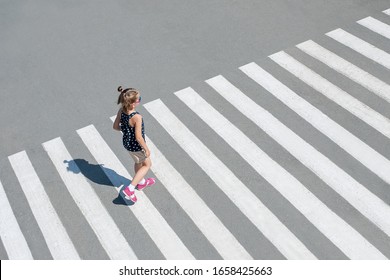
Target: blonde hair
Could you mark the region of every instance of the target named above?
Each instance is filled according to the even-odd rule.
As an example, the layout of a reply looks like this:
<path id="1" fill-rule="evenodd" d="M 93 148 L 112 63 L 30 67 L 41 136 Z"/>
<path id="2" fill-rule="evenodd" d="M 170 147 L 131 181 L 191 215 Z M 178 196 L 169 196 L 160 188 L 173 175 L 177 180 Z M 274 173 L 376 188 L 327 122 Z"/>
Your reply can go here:
<path id="1" fill-rule="evenodd" d="M 133 108 L 133 104 L 136 103 L 139 93 L 136 89 L 132 88 L 128 88 L 124 89 L 120 85 L 117 90 L 120 92 L 120 93 L 118 97 L 117 104 L 121 104 L 122 108 L 122 110 L 126 112 L 132 110 Z"/>

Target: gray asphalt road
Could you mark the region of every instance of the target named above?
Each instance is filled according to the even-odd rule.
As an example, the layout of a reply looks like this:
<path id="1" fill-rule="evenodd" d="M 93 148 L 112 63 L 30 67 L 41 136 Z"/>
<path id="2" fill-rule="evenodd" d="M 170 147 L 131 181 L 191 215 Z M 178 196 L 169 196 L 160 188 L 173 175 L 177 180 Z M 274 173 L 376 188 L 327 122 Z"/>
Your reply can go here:
<path id="1" fill-rule="evenodd" d="M 78 1 L 55 2 L 47 1 L 0 1 L 0 36 L 4 39 L 0 47 L 0 79 L 2 86 L 0 98 L 0 200 L 2 208 L 0 258 L 7 259 L 12 251 L 8 237 L 20 229 L 32 257 L 36 259 L 57 259 L 58 247 L 50 243 L 50 234 L 38 214 L 31 204 L 35 201 L 47 212 L 47 202 L 39 191 L 36 198 L 27 196 L 26 189 L 41 184 L 80 259 L 113 259 L 128 245 L 139 259 L 160 259 L 191 255 L 197 259 L 222 259 L 227 254 L 208 233 L 218 230 L 218 223 L 207 224 L 213 214 L 233 237 L 230 242 L 234 254 L 260 259 L 285 259 L 312 257 L 323 259 L 390 258 L 390 226 L 386 215 L 390 210 L 389 174 L 390 166 L 389 137 L 364 121 L 365 115 L 355 116 L 344 108 L 356 109 L 356 103 L 342 102 L 338 105 L 275 63 L 268 56 L 282 50 L 381 115 L 380 126 L 387 127 L 390 117 L 390 104 L 378 96 L 388 88 L 376 80 L 372 83 L 380 88 L 376 94 L 359 83 L 368 77 L 390 84 L 389 69 L 382 65 L 389 57 L 382 53 L 382 61 L 376 62 L 329 38 L 324 34 L 339 27 L 390 54 L 388 39 L 360 25 L 355 21 L 371 16 L 390 26 L 390 17 L 382 12 L 390 7 L 388 1 L 302 1 L 275 0 L 270 1 L 96 1 L 92 4 Z M 121 164 L 132 174 L 132 160 L 123 150 L 119 133 L 113 132 L 111 118 L 116 112 L 117 85 L 137 87 L 142 93 L 142 105 L 139 109 L 146 121 L 146 132 L 155 146 L 153 173 L 159 180 L 154 188 L 147 189 L 136 205 L 128 207 L 118 195 L 120 175 Z M 308 102 L 300 116 L 299 107 L 290 108 L 237 68 L 252 62 L 256 63 Z M 233 143 L 241 143 L 244 148 L 248 146 L 238 133 L 228 136 L 211 124 L 222 121 L 217 113 L 207 124 L 200 119 L 212 112 L 202 113 L 199 103 L 190 109 L 174 93 L 189 86 L 253 142 L 252 150 L 242 150 Z M 354 81 L 300 50 L 296 44 L 312 40 L 369 73 Z M 282 144 L 284 130 L 262 115 L 261 129 L 245 115 L 257 111 L 248 105 L 245 96 L 268 111 L 306 143 L 289 146 L 289 142 Z M 229 103 L 204 81 L 221 74 L 246 95 Z M 330 118 L 314 125 L 309 122 L 317 119 L 318 115 L 303 115 L 310 112 L 310 104 Z M 336 128 L 327 120 L 332 120 L 357 138 L 334 132 Z M 97 146 L 86 144 L 77 133 L 85 130 Z M 21 172 L 12 160 L 22 156 L 19 151 L 26 151 L 27 160 L 19 160 Z M 115 240 L 122 240 L 123 247 L 118 249 L 107 235 L 111 230 Z M 194 134 L 186 138 L 186 129 L 180 128 L 170 112 Z M 260 202 L 275 216 L 276 222 L 259 209 Z M 60 154 L 64 149 L 53 139 L 59 137 L 71 156 Z M 110 160 L 106 144 L 119 161 Z M 93 125 L 102 138 L 95 137 L 89 125 Z M 51 153 L 44 150 L 43 143 L 53 145 Z M 165 168 L 170 165 L 179 173 L 178 177 Z M 260 158 L 260 149 L 272 159 Z M 237 190 L 237 196 L 228 193 L 228 188 Z M 285 226 L 275 234 L 276 224 Z M 211 152 L 195 141 L 196 136 Z M 101 214 L 97 220 L 88 211 Z M 170 243 L 160 239 L 159 230 Z M 202 211 L 208 208 L 213 212 L 211 216 Z M 221 234 L 220 239 L 225 242 L 228 234 Z M 291 144 L 298 138 L 290 134 Z M 27 168 L 28 159 L 34 168 Z M 202 228 L 202 220 L 209 226 Z"/>
<path id="2" fill-rule="evenodd" d="M 0 47 L 0 60 L 2 66 L 0 70 L 1 93 L 0 112 L 0 156 L 3 157 L 36 145 L 54 137 L 67 135 L 72 131 L 90 123 L 100 123 L 116 110 L 115 101 L 117 85 L 132 86 L 141 89 L 145 102 L 169 95 L 173 92 L 220 73 L 311 38 L 340 26 L 351 23 L 370 14 L 383 10 L 387 7 L 389 1 L 340 1 L 336 0 L 316 1 L 295 0 L 253 1 L 178 1 L 174 0 L 160 1 L 93 1 L 37 1 L 1 1 L 0 33 L 2 40 Z"/>

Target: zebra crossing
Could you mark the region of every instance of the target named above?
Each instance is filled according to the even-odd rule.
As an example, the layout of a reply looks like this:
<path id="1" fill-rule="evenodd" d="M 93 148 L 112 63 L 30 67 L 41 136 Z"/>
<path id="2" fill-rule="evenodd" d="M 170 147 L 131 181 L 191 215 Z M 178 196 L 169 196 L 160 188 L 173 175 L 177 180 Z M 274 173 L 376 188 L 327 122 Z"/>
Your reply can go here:
<path id="1" fill-rule="evenodd" d="M 46 193 L 43 186 L 30 161 L 25 151 L 9 156 L 10 162 L 23 190 L 28 198 L 29 205 L 41 229 L 50 250 L 54 258 L 59 259 L 79 259 L 79 256 L 70 239 Z M 50 228 L 46 226 L 50 224 Z"/>
<path id="2" fill-rule="evenodd" d="M 251 196 L 249 191 L 247 195 L 245 195 L 245 187 L 214 154 L 181 123 L 160 100 L 157 100 L 145 105 L 146 109 L 160 122 L 163 127 L 169 129 L 169 133 L 178 141 L 180 146 L 185 149 L 190 156 L 212 179 L 212 180 L 232 198 L 237 197 L 237 200 L 232 202 L 242 205 L 238 206 L 245 211 L 246 216 L 251 217 L 255 220 L 258 227 L 262 227 L 264 216 L 258 217 L 259 211 L 255 211 L 260 208 L 257 204 L 260 204 L 254 198 L 251 204 L 257 205 L 250 207 L 248 206 Z M 302 253 L 301 258 L 313 258 L 312 254 L 293 237 L 292 236 L 290 241 L 289 239 L 287 248 L 292 247 L 294 242 L 299 244 L 295 245 L 302 248 L 289 252 L 292 258 L 294 254 Z M 283 231 L 274 231 L 270 236 L 270 237 L 274 235 Z M 284 242 L 290 234 L 285 234 L 283 237 Z M 236 188 L 239 187 L 241 194 L 237 194 Z M 279 230 L 284 229 L 280 226 Z"/>
<path id="3" fill-rule="evenodd" d="M 180 174 L 181 167 L 170 161 L 168 154 L 174 152 L 172 148 L 159 144 L 159 137 L 148 135 L 147 142 L 152 152 L 152 171 L 158 180 L 155 189 L 137 193 L 138 203 L 129 205 L 121 197 L 121 190 L 131 179 L 128 162 L 118 155 L 120 141 L 115 142 L 96 126 L 92 124 L 76 131 L 78 139 L 113 187 L 108 191 L 125 205 L 114 212 L 100 194 L 99 184 L 86 177 L 70 151 L 74 142 L 70 139 L 55 138 L 42 144 L 41 153 L 45 154 L 45 160 L 52 165 L 73 202 L 68 205 L 85 218 L 89 231 L 80 229 L 79 233 L 92 234 L 97 238 L 88 246 L 100 246 L 109 259 L 143 259 L 142 248 L 154 248 L 148 257 L 152 259 L 191 259 L 208 258 L 198 252 L 204 249 L 212 253 L 209 258 L 254 260 L 261 254 L 265 258 L 306 259 L 386 259 L 390 258 L 390 202 L 373 186 L 365 184 L 305 137 L 286 124 L 268 109 L 222 74 L 205 80 L 205 85 L 213 92 L 214 96 L 233 106 L 237 113 L 247 119 L 251 130 L 264 132 L 275 144 L 315 176 L 337 200 L 344 200 L 351 218 L 330 205 L 284 165 L 274 159 L 260 143 L 248 135 L 224 113 L 210 103 L 201 92 L 189 87 L 171 94 L 193 117 L 193 124 L 208 127 L 234 155 L 267 183 L 275 194 L 311 229 L 316 229 L 311 238 L 307 237 L 295 227 L 305 227 L 299 224 L 292 226 L 285 211 L 277 212 L 256 190 L 259 186 L 255 183 L 250 184 L 229 167 L 223 158 L 175 112 L 176 108 L 160 98 L 142 106 L 183 155 L 183 164 L 191 165 L 191 169 L 206 176 L 224 203 L 230 203 L 228 213 L 247 219 L 236 226 L 244 224 L 263 236 L 260 242 L 247 241 L 239 232 L 247 230 L 234 227 L 236 223 L 223 216 L 219 207 L 204 195 L 191 174 Z M 365 173 L 375 177 L 387 195 L 390 185 L 390 161 L 387 155 L 332 118 L 331 114 L 308 101 L 270 72 L 254 61 L 235 69 L 243 83 L 253 83 L 259 92 L 265 92 L 295 114 L 299 121 L 312 127 L 325 139 L 363 168 Z M 50 182 L 43 181 L 35 166 L 40 163 L 27 150 L 8 156 L 8 163 L 23 192 L 52 259 L 94 259 L 94 255 L 86 256 L 76 244 L 79 237 L 63 220 L 65 210 L 52 201 Z M 390 118 L 321 75 L 285 51 L 278 51 L 267 58 L 269 62 L 285 71 L 286 75 L 314 90 L 311 94 L 319 94 L 342 109 L 344 114 L 352 115 L 383 137 L 385 143 L 390 144 Z M 339 75 L 366 89 L 368 95 L 374 95 L 388 104 L 390 100 L 390 84 L 311 39 L 296 45 L 296 49 L 331 71 L 332 75 Z M 29 233 L 20 226 L 18 210 L 8 193 L 11 188 L 0 179 L 0 231 L 1 243 L 8 259 L 33 259 L 35 248 L 28 237 Z M 390 49 L 383 49 L 355 34 L 338 28 L 325 34 L 324 38 L 347 48 L 360 59 L 367 59 L 387 75 L 390 68 Z M 390 25 L 373 17 L 367 17 L 356 22 L 362 34 L 369 32 L 377 36 L 378 41 L 390 39 Z M 134 228 L 127 228 L 116 215 L 135 220 Z M 333 247 L 338 256 L 317 251 L 321 248 Z M 157 191 L 170 201 L 160 203 L 152 193 Z M 188 229 L 179 229 L 181 223 L 173 220 L 181 218 Z M 390 8 L 382 13 L 390 17 Z M 112 125 L 112 116 L 104 126 Z M 173 208 L 162 209 L 169 203 Z"/>

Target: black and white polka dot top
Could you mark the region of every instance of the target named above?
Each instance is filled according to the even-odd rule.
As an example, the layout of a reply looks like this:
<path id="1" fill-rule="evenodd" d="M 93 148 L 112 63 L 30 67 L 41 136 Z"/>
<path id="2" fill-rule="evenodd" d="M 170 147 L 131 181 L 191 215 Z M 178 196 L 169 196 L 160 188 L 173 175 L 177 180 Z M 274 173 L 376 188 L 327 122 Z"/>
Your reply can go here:
<path id="1" fill-rule="evenodd" d="M 135 127 L 131 127 L 129 122 L 132 117 L 137 114 L 139 114 L 138 112 L 134 112 L 129 115 L 125 114 L 127 113 L 122 112 L 121 114 L 120 127 L 123 134 L 123 146 L 128 150 L 134 152 L 141 151 L 142 149 L 141 145 L 137 142 L 135 135 Z M 145 141 L 145 135 L 143 118 L 142 121 L 142 136 Z"/>

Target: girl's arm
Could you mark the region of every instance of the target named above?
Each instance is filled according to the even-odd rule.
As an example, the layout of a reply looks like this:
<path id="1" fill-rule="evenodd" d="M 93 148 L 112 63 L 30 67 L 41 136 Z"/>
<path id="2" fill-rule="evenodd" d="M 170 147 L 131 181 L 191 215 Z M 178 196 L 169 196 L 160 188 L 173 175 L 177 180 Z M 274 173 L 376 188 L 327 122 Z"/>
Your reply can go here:
<path id="1" fill-rule="evenodd" d="M 150 152 L 148 146 L 147 146 L 145 141 L 142 136 L 142 116 L 138 114 L 133 117 L 135 120 L 135 136 L 137 141 L 141 146 L 144 150 L 146 154 L 146 158 L 150 156 Z"/>
<path id="2" fill-rule="evenodd" d="M 113 124 L 113 129 L 119 131 L 120 131 L 120 124 L 119 126 L 120 122 L 121 110 L 120 108 L 117 114 L 116 118 Z"/>

